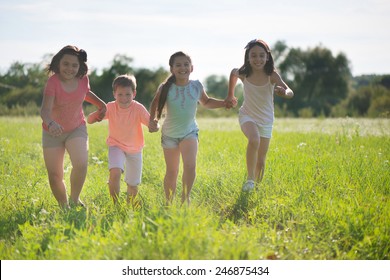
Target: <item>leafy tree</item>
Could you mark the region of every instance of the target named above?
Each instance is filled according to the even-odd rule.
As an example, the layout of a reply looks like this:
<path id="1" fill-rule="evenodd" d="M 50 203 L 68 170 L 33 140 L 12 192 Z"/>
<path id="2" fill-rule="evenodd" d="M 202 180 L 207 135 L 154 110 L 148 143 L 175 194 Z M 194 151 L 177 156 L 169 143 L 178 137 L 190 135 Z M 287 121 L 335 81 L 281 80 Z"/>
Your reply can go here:
<path id="1" fill-rule="evenodd" d="M 370 106 L 370 101 L 373 95 L 373 90 L 372 86 L 365 86 L 361 87 L 357 90 L 352 92 L 349 96 L 347 100 L 347 104 L 348 110 L 349 111 L 351 115 L 360 116 L 362 116 L 366 114 Z"/>
<path id="2" fill-rule="evenodd" d="M 137 94 L 135 98 L 138 102 L 142 103 L 146 108 L 149 108 L 151 102 L 159 86 L 168 76 L 169 72 L 160 67 L 156 71 L 152 71 L 148 69 L 143 68 L 135 70 L 135 75 L 137 82 Z"/>
<path id="3" fill-rule="evenodd" d="M 218 98 L 225 99 L 227 95 L 228 87 L 228 79 L 224 76 L 211 75 L 206 78 L 205 82 L 205 86 L 209 95 Z"/>
<path id="4" fill-rule="evenodd" d="M 381 75 L 379 79 L 378 84 L 379 84 L 387 88 L 388 89 L 390 89 L 390 75 Z"/>
<path id="5" fill-rule="evenodd" d="M 383 86 L 377 86 L 375 87 L 374 88 L 373 95 L 370 103 L 370 107 L 368 108 L 367 115 L 369 117 L 390 117 L 390 89 Z"/>
<path id="6" fill-rule="evenodd" d="M 106 102 L 113 101 L 114 99 L 112 92 L 112 82 L 117 76 L 125 74 L 131 74 L 135 76 L 137 81 L 137 94 L 135 98 L 136 100 L 144 105 L 148 108 L 160 83 L 165 80 L 169 73 L 161 67 L 155 71 L 143 68 L 139 69 L 135 69 L 131 66 L 133 59 L 125 55 L 117 54 L 114 58 L 111 67 L 105 69 L 104 68 L 100 75 L 96 70 L 89 75 L 90 79 L 91 89 L 101 98 Z"/>
<path id="7" fill-rule="evenodd" d="M 348 92 L 348 85 L 351 77 L 348 59 L 345 55 L 341 53 L 334 57 L 331 51 L 321 46 L 304 51 L 300 49 L 290 49 L 284 61 L 279 64 L 280 71 L 285 77 L 286 82 L 291 86 L 296 96 L 289 101 L 287 107 L 297 113 L 300 109 L 307 108 L 311 108 L 317 116 L 321 114 L 329 115 L 333 106 L 337 104 L 347 96 Z"/>
<path id="8" fill-rule="evenodd" d="M 0 101 L 8 107 L 11 107 L 15 105 L 19 105 L 24 106 L 32 102 L 40 105 L 42 99 L 42 95 L 47 76 L 41 64 L 25 64 L 18 62 L 13 63 L 5 74 L 0 76 Z"/>
<path id="9" fill-rule="evenodd" d="M 107 69 L 103 69 L 103 70 L 100 76 L 96 70 L 95 70 L 89 75 L 91 90 L 95 93 L 106 102 L 113 101 L 112 88 L 112 83 L 115 78 L 119 75 L 126 74 L 134 74 L 134 70 L 131 66 L 133 59 L 125 55 L 118 54 L 115 55 L 111 66 Z"/>
<path id="10" fill-rule="evenodd" d="M 277 69 L 279 65 L 285 60 L 288 53 L 289 49 L 285 42 L 286 41 L 277 41 L 272 47 L 272 53 L 274 61 L 275 66 Z M 282 72 L 281 74 L 283 74 Z"/>

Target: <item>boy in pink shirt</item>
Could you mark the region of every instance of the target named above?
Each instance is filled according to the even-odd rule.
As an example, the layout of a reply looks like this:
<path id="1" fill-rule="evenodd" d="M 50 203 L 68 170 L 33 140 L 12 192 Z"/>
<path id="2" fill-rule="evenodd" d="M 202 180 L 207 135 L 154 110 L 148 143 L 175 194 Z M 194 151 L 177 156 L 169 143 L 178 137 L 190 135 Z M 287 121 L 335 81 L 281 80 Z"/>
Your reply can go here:
<path id="1" fill-rule="evenodd" d="M 115 101 L 107 103 L 107 110 L 104 119 L 108 119 L 109 123 L 109 134 L 107 140 L 107 144 L 109 147 L 109 192 L 115 204 L 118 200 L 120 189 L 120 183 L 121 175 L 125 170 L 124 166 L 126 161 L 125 181 L 127 184 L 127 203 L 133 202 L 138 192 L 138 186 L 141 182 L 142 170 L 142 150 L 144 146 L 144 139 L 142 125 L 149 126 L 150 115 L 146 108 L 134 99 L 136 95 L 136 81 L 134 76 L 126 75 L 121 75 L 113 80 L 113 93 Z M 98 120 L 98 111 L 89 114 L 87 121 L 90 125 Z M 157 128 L 151 132 L 155 132 L 159 129 Z"/>

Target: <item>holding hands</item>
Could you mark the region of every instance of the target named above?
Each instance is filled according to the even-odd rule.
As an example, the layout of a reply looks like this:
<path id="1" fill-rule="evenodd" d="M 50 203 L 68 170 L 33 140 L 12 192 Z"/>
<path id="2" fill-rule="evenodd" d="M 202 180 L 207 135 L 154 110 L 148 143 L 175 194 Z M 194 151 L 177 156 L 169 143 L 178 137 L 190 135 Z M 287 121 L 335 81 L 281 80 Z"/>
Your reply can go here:
<path id="1" fill-rule="evenodd" d="M 289 99 L 293 97 L 294 95 L 294 94 L 290 88 L 285 88 L 281 86 L 275 86 L 274 91 L 274 93 L 278 96 Z"/>
<path id="2" fill-rule="evenodd" d="M 284 97 L 286 95 L 286 91 L 283 87 L 279 86 L 275 86 L 274 91 L 274 92 L 277 96 Z"/>
<path id="3" fill-rule="evenodd" d="M 236 97 L 232 96 L 234 97 L 228 97 L 224 100 L 225 106 L 226 109 L 230 109 L 236 107 L 238 102 Z"/>
<path id="4" fill-rule="evenodd" d="M 104 106 L 100 107 L 99 110 L 95 111 L 97 112 L 95 118 L 97 119 L 95 120 L 99 122 L 102 121 L 104 119 L 107 109 L 106 105 L 104 103 Z"/>
<path id="5" fill-rule="evenodd" d="M 149 132 L 154 133 L 152 132 L 157 132 L 159 130 L 160 126 L 157 119 L 154 119 L 149 121 L 149 127 L 148 125 L 149 131 Z"/>
<path id="6" fill-rule="evenodd" d="M 93 123 L 102 121 L 104 119 L 106 112 L 107 109 L 106 106 L 102 106 L 104 107 L 99 108 L 99 110 L 93 112 L 87 117 L 87 121 L 89 124 L 93 124 Z"/>

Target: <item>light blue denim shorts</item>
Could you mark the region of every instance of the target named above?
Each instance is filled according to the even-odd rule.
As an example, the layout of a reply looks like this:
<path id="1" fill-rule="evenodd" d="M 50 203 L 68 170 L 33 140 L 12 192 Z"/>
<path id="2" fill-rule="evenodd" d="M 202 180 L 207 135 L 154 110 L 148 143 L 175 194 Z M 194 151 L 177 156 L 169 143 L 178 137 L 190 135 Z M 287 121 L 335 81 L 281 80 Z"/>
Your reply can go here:
<path id="1" fill-rule="evenodd" d="M 177 148 L 182 141 L 188 139 L 194 139 L 198 140 L 198 134 L 199 130 L 198 129 L 191 131 L 191 132 L 183 137 L 179 138 L 175 138 L 167 136 L 163 134 L 162 133 L 161 140 L 161 144 L 163 148 L 169 149 L 173 148 Z"/>

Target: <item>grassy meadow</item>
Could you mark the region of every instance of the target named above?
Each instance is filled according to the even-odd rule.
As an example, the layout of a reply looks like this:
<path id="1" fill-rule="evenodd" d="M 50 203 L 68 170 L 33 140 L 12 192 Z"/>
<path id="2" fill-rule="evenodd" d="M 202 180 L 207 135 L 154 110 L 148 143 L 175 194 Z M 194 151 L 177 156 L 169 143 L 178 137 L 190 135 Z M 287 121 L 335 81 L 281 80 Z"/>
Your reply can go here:
<path id="1" fill-rule="evenodd" d="M 26 118 L 4 118 L 0 119 L 0 259 L 5 260 L 25 259 L 30 260 L 74 259 L 91 260 L 130 260 L 137 259 L 160 260 L 232 260 L 243 259 L 322 260 L 326 259 L 345 260 L 381 260 L 390 258 L 390 119 L 276 119 L 264 179 L 255 191 L 248 194 L 240 192 L 246 176 L 245 157 L 246 141 L 235 118 L 198 119 L 200 130 L 200 142 L 197 165 L 197 178 L 193 189 L 191 207 L 181 207 L 178 194 L 172 207 L 164 207 L 163 180 L 165 168 L 159 133 L 151 134 L 145 131 L 143 181 L 139 189 L 142 206 L 135 209 L 126 204 L 126 189 L 124 181 L 119 205 L 113 205 L 108 192 L 107 148 L 105 142 L 107 134 L 107 122 L 89 125 L 89 170 L 81 197 L 87 208 L 77 207 L 66 211 L 59 208 L 50 190 L 42 156 L 40 119 L 36 117 Z M 71 167 L 67 156 L 65 163 L 65 177 L 68 187 Z"/>

